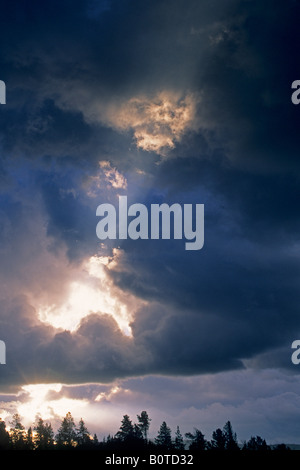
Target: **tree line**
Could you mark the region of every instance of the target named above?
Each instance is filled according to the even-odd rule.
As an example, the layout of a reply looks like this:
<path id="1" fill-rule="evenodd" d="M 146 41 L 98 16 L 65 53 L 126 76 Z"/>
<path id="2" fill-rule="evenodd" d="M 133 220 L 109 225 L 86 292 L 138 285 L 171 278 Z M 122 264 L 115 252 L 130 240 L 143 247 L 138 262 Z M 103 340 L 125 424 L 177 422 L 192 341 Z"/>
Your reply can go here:
<path id="1" fill-rule="evenodd" d="M 230 421 L 226 422 L 223 428 L 216 429 L 212 434 L 211 440 L 207 440 L 204 435 L 198 428 L 194 428 L 193 432 L 188 432 L 183 436 L 178 425 L 173 438 L 171 428 L 163 421 L 154 439 L 149 439 L 148 435 L 151 419 L 146 411 L 142 411 L 137 417 L 137 423 L 133 423 L 128 414 L 124 415 L 119 429 L 115 435 L 109 435 L 99 441 L 96 434 L 92 435 L 88 430 L 83 419 L 76 425 L 72 415 L 69 411 L 61 422 L 56 434 L 53 429 L 51 423 L 44 421 L 41 417 L 37 417 L 35 424 L 26 430 L 18 413 L 14 414 L 9 424 L 9 430 L 6 429 L 6 423 L 0 417 L 0 450 L 97 450 L 107 452 L 125 451 L 158 452 L 171 452 L 175 453 L 189 451 L 193 452 L 212 451 L 253 451 L 290 450 L 284 443 L 273 447 L 269 446 L 264 439 L 259 436 L 252 436 L 248 441 L 238 444 L 237 436 L 233 429 Z"/>

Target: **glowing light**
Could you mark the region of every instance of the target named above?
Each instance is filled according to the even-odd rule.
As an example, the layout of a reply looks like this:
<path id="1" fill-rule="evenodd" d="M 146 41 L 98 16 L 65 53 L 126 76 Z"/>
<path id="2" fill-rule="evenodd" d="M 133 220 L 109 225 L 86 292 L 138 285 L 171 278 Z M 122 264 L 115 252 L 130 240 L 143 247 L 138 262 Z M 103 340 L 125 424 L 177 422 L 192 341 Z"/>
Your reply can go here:
<path id="1" fill-rule="evenodd" d="M 120 387 L 116 386 L 115 385 L 108 393 L 106 392 L 101 392 L 100 395 L 99 393 L 95 399 L 96 402 L 99 402 L 105 400 L 109 401 L 113 396 L 114 395 L 115 395 L 121 390 Z"/>
<path id="2" fill-rule="evenodd" d="M 73 413 L 80 414 L 81 410 L 84 412 L 88 404 L 87 400 L 80 399 L 75 399 L 64 397 L 55 396 L 55 391 L 58 395 L 62 388 L 62 384 L 31 384 L 22 387 L 21 394 L 25 392 L 29 395 L 25 402 L 18 404 L 18 412 L 24 421 L 25 424 L 31 424 L 35 421 L 36 416 L 40 415 L 45 420 L 53 419 L 53 417 L 61 416 L 65 416 L 67 410 Z"/>
<path id="3" fill-rule="evenodd" d="M 131 335 L 130 323 L 132 318 L 123 294 L 115 287 L 105 271 L 105 267 L 114 262 L 112 258 L 104 257 L 92 256 L 83 267 L 84 275 L 82 275 L 80 280 L 75 280 L 70 283 L 68 296 L 62 304 L 58 305 L 53 305 L 39 306 L 39 317 L 41 321 L 48 323 L 57 328 L 61 328 L 71 331 L 76 331 L 82 319 L 91 313 L 104 314 L 110 314 L 115 319 L 123 333 L 129 336 Z"/>
<path id="4" fill-rule="evenodd" d="M 115 397 L 117 397 L 117 395 L 122 395 L 126 394 L 127 395 L 131 393 L 129 389 L 121 388 L 120 386 L 116 385 L 117 386 L 113 386 L 108 392 L 102 392 L 97 395 L 95 399 L 96 402 L 106 401 L 110 401 Z"/>

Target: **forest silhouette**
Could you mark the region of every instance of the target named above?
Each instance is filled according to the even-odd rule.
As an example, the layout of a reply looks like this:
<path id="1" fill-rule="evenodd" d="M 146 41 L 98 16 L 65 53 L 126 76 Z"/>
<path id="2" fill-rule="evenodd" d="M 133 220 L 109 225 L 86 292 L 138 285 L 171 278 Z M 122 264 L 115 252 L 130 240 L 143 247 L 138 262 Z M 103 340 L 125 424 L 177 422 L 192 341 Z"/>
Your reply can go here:
<path id="1" fill-rule="evenodd" d="M 249 440 L 239 443 L 230 421 L 226 422 L 222 429 L 218 428 L 213 432 L 210 440 L 206 439 L 204 435 L 198 428 L 194 428 L 192 432 L 187 432 L 183 436 L 178 425 L 173 437 L 171 428 L 163 421 L 154 440 L 148 438 L 151 419 L 146 411 L 142 411 L 137 417 L 137 422 L 133 423 L 127 414 L 123 416 L 119 430 L 113 435 L 108 435 L 100 441 L 96 434 L 92 435 L 87 428 L 83 419 L 76 425 L 72 415 L 69 411 L 62 420 L 56 433 L 54 433 L 51 423 L 44 421 L 41 417 L 37 417 L 35 423 L 26 430 L 18 413 L 14 414 L 7 430 L 5 421 L 0 418 L 0 450 L 25 450 L 29 451 L 60 450 L 86 450 L 101 451 L 105 453 L 129 453 L 146 453 L 158 454 L 167 453 L 178 454 L 186 452 L 198 453 L 209 452 L 250 452 L 255 451 L 267 453 L 273 451 L 287 451 L 291 450 L 285 443 L 269 446 L 261 436 L 251 436 Z"/>

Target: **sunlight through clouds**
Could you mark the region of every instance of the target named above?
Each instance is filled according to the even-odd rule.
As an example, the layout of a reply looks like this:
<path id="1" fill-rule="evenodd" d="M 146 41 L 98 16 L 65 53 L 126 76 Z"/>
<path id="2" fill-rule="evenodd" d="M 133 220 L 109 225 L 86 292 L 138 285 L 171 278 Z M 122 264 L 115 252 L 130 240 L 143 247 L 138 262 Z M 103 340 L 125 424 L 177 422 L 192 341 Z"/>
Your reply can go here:
<path id="1" fill-rule="evenodd" d="M 18 412 L 26 423 L 33 423 L 36 417 L 39 416 L 46 420 L 53 420 L 53 418 L 60 418 L 65 415 L 67 411 L 77 414 L 84 413 L 89 404 L 88 400 L 71 398 L 64 396 L 58 397 L 57 400 L 55 394 L 59 394 L 62 389 L 62 384 L 30 384 L 22 387 L 21 393 L 25 392 L 28 396 L 27 400 L 18 405 Z M 52 398 L 50 394 L 54 394 Z"/>
<path id="2" fill-rule="evenodd" d="M 60 305 L 45 305 L 38 307 L 40 321 L 50 324 L 56 328 L 61 328 L 74 332 L 79 327 L 80 321 L 91 313 L 108 314 L 112 316 L 118 324 L 122 332 L 127 336 L 131 336 L 131 332 L 130 323 L 132 319 L 132 301 L 130 311 L 124 298 L 119 298 L 122 294 L 113 284 L 109 278 L 104 267 L 110 263 L 114 263 L 111 258 L 100 256 L 91 256 L 82 269 L 88 274 L 82 280 L 74 280 L 70 284 L 67 298 Z M 126 296 L 129 301 L 132 296 Z"/>
<path id="3" fill-rule="evenodd" d="M 117 128 L 122 129 L 133 129 L 135 141 L 138 148 L 147 151 L 153 151 L 164 156 L 167 150 L 175 147 L 176 142 L 180 141 L 186 131 L 197 129 L 196 109 L 200 99 L 196 94 L 188 93 L 184 96 L 174 92 L 168 91 L 163 91 L 153 97 L 143 96 L 139 96 L 131 98 L 116 109 L 112 105 L 108 110 L 107 115 L 109 122 Z"/>

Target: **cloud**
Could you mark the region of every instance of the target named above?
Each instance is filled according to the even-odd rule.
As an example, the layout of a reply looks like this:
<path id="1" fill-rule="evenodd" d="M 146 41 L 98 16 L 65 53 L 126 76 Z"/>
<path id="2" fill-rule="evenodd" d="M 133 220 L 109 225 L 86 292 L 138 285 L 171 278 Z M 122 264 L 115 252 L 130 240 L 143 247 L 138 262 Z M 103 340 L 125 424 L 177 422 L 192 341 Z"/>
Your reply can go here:
<path id="1" fill-rule="evenodd" d="M 7 346 L 7 363 L 1 372 L 3 387 L 9 389 L 10 386 L 22 384 L 59 382 L 64 383 L 82 383 L 90 381 L 109 382 L 119 376 L 135 375 L 140 371 L 144 371 L 150 354 L 141 348 L 135 345 L 132 339 L 122 333 L 117 323 L 110 314 L 91 314 L 83 319 L 78 329 L 73 333 L 55 328 L 38 320 L 36 313 L 23 296 L 8 302 L 3 302 L 1 324 L 1 334 Z"/>
<path id="2" fill-rule="evenodd" d="M 0 22 L 2 77 L 7 82 L 7 105 L 0 110 L 1 148 L 0 240 L 1 244 L 1 304 L 0 335 L 7 345 L 7 366 L 0 368 L 3 387 L 45 382 L 65 383 L 108 382 L 152 374 L 171 376 L 182 376 L 182 381 L 172 382 L 174 396 L 187 387 L 188 377 L 209 374 L 227 373 L 223 386 L 234 377 L 244 377 L 246 367 L 284 369 L 295 374 L 290 358 L 290 344 L 298 333 L 299 219 L 294 203 L 299 199 L 298 168 L 298 110 L 290 102 L 290 82 L 297 78 L 294 62 L 297 46 L 299 6 L 296 1 L 274 6 L 274 2 L 208 1 L 167 1 L 83 2 L 47 2 L 43 9 L 38 1 L 9 3 Z M 118 194 L 126 193 L 133 202 L 205 203 L 205 244 L 200 253 L 187 253 L 180 241 L 117 241 L 103 247 L 95 235 L 97 204 L 116 201 Z M 232 387 L 219 395 L 206 377 L 216 399 L 197 414 L 199 421 L 232 414 L 250 420 L 258 404 L 261 415 L 270 397 L 240 402 L 246 388 L 237 383 L 234 401 L 228 402 Z M 105 297 L 104 308 L 92 309 L 88 302 L 76 311 L 76 319 L 69 315 L 67 329 L 54 327 L 49 316 L 40 314 L 43 305 L 61 327 L 59 311 L 70 311 L 70 292 L 81 293 L 84 285 L 86 297 L 91 291 Z M 290 396 L 275 379 L 278 390 L 271 398 L 267 418 L 282 401 L 286 406 L 281 423 L 299 407 L 295 389 Z M 105 402 L 129 403 L 135 395 L 119 384 L 115 394 L 107 384 L 97 391 L 99 407 Z M 86 265 L 94 256 L 108 259 L 100 279 L 86 271 Z M 190 409 L 186 402 L 180 417 L 188 423 L 197 406 L 195 399 Z M 119 323 L 130 323 L 132 336 L 125 335 Z M 278 438 L 282 435 L 279 428 L 269 435 Z M 163 397 L 171 395 L 167 385 Z M 152 396 L 143 392 L 150 404 Z M 259 421 L 267 428 L 267 419 Z M 115 311 L 109 310 L 113 299 Z"/>
<path id="3" fill-rule="evenodd" d="M 103 278 L 87 272 L 86 263 L 96 246 L 91 242 L 95 227 L 95 216 L 86 212 L 90 186 L 78 185 L 78 176 L 68 179 L 63 175 L 48 177 L 39 174 L 38 189 L 43 181 L 40 198 L 31 201 L 32 186 L 28 185 L 28 195 L 22 202 L 17 192 L 6 207 L 2 236 L 6 249 L 4 259 L 6 270 L 2 272 L 3 287 L 9 283 L 10 292 L 4 296 L 1 335 L 8 345 L 7 355 L 12 361 L 4 377 L 6 385 L 44 381 L 49 382 L 83 383 L 87 381 L 110 381 L 120 377 L 135 376 L 139 374 L 184 374 L 214 373 L 224 370 L 241 369 L 255 357 L 281 347 L 283 361 L 274 360 L 272 366 L 292 367 L 290 360 L 290 344 L 297 330 L 298 287 L 295 281 L 297 270 L 293 251 L 282 245 L 282 237 L 273 237 L 271 246 L 268 237 L 253 240 L 252 231 L 248 237 L 247 227 L 254 222 L 252 217 L 239 219 L 226 200 L 225 209 L 220 206 L 223 201 L 220 195 L 203 190 L 201 198 L 206 208 L 206 241 L 204 250 L 193 256 L 187 253 L 178 241 L 155 240 L 139 241 L 127 240 L 107 258 L 103 268 Z M 75 319 L 71 314 L 69 320 L 77 323 L 71 331 L 61 331 L 43 322 L 40 306 L 49 305 L 58 326 L 60 309 L 64 313 L 72 301 L 68 294 L 71 285 L 91 288 L 96 295 L 105 295 L 106 303 L 110 297 L 115 303 L 114 309 L 95 309 L 93 315 L 89 315 L 91 308 L 84 304 Z M 99 181 L 112 198 L 122 188 L 114 187 L 111 182 L 123 180 L 109 164 L 100 167 Z M 80 243 L 80 256 L 70 258 L 70 250 L 77 238 L 74 221 L 78 221 L 77 233 L 81 233 L 87 220 L 92 228 Z M 119 320 L 131 321 L 132 338 L 128 338 L 121 332 Z M 146 202 L 158 197 L 153 191 L 145 194 Z M 184 194 L 199 202 L 199 193 Z M 48 204 L 46 214 L 43 211 L 45 196 Z M 145 242 L 151 255 L 145 257 Z M 261 362 L 261 366 L 269 367 L 270 362 Z M 275 218 L 268 230 L 279 221 Z M 17 292 L 23 292 L 27 295 L 17 297 Z M 124 305 L 129 315 L 122 314 Z M 21 328 L 13 328 L 16 321 Z M 34 235 L 35 243 L 31 244 Z"/>
<path id="4" fill-rule="evenodd" d="M 197 130 L 196 110 L 199 99 L 196 94 L 188 93 L 183 97 L 178 93 L 166 90 L 153 96 L 134 96 L 125 102 L 110 103 L 106 108 L 101 103 L 98 105 L 99 111 L 97 112 L 90 108 L 89 111 L 95 115 L 95 119 L 112 127 L 120 131 L 129 130 L 133 131 L 134 140 L 137 147 L 148 152 L 154 152 L 164 156 L 169 149 L 173 149 L 178 141 L 180 141 L 184 133 Z"/>
<path id="5" fill-rule="evenodd" d="M 131 158 L 137 163 L 140 159 L 134 154 L 135 146 L 146 153 L 145 158 L 149 158 L 148 152 L 178 156 L 177 147 L 186 134 L 197 133 L 205 141 L 211 156 L 220 152 L 234 166 L 268 172 L 294 168 L 297 163 L 294 150 L 297 143 L 297 109 L 290 102 L 290 82 L 295 79 L 294 63 L 290 58 L 296 55 L 294 37 L 297 37 L 297 4 L 293 2 L 275 7 L 234 0 L 223 2 L 221 7 L 215 2 L 192 2 L 188 10 L 183 1 L 169 2 L 146 2 L 142 8 L 137 1 L 125 2 L 122 8 L 116 1 L 102 8 L 77 0 L 75 9 L 68 3 L 47 5 L 47 17 L 34 0 L 27 6 L 18 1 L 19 16 L 16 24 L 12 8 L 7 6 L 2 32 L 4 44 L 6 31 L 15 30 L 14 40 L 2 50 L 5 78 L 9 83 L 9 99 L 1 120 L 2 144 L 7 152 L 30 157 L 60 158 L 63 163 L 70 159 L 78 164 L 84 159 L 94 166 L 99 160 L 99 153 L 119 163 L 128 158 L 128 146 L 131 145 Z M 28 31 L 27 25 L 31 24 L 33 12 L 39 19 L 39 28 Z M 203 158 L 202 152 L 195 149 L 193 157 Z M 13 125 L 14 139 L 9 131 Z M 273 38 L 272 44 L 267 40 L 268 36 Z"/>

